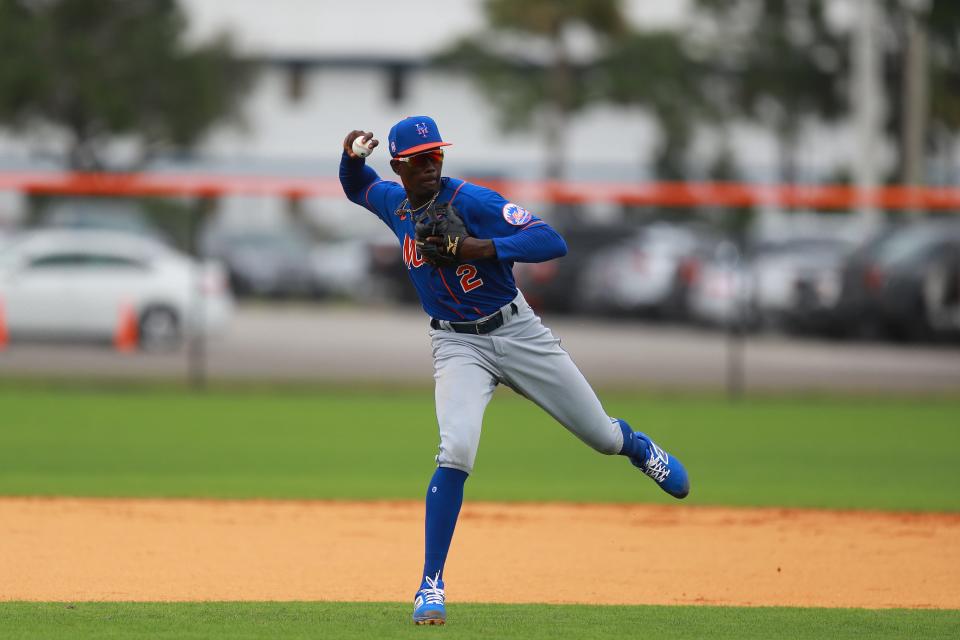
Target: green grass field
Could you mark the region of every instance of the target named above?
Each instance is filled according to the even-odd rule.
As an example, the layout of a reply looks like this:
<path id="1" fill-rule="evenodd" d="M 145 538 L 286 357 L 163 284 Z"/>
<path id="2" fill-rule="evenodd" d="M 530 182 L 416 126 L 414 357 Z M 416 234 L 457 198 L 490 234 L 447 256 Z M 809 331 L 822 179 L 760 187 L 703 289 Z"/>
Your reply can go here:
<path id="1" fill-rule="evenodd" d="M 120 393 L 24 390 L 0 392 L 3 426 L 0 430 L 0 495 L 268 497 L 273 498 L 420 498 L 432 470 L 437 438 L 431 391 L 423 390 L 398 393 L 331 391 L 313 393 L 215 392 L 198 395 L 173 391 Z M 960 400 L 802 400 L 772 399 L 736 404 L 718 398 L 614 396 L 605 399 L 608 412 L 626 418 L 684 461 L 692 478 L 691 504 L 760 505 L 907 510 L 960 511 Z M 531 403 L 508 392 L 497 394 L 487 411 L 476 469 L 467 486 L 467 499 L 633 502 L 673 502 L 650 484 L 641 483 L 626 460 L 593 453 Z"/>
<path id="2" fill-rule="evenodd" d="M 326 638 L 366 640 L 421 638 L 478 638 L 552 640 L 558 638 L 624 639 L 629 638 L 740 640 L 787 638 L 801 640 L 887 638 L 956 638 L 960 632 L 960 613 L 955 611 L 768 608 L 612 606 L 578 606 L 457 604 L 455 622 L 442 627 L 416 627 L 408 622 L 409 605 L 393 603 L 74 603 L 0 604 L 0 627 L 6 640 L 95 638 L 107 640 L 150 639 L 188 640 L 205 638 L 229 640 L 276 638 L 287 640 Z"/>
<path id="3" fill-rule="evenodd" d="M 380 499 L 420 498 L 432 468 L 437 435 L 430 390 L 213 391 L 199 395 L 173 390 L 85 391 L 9 387 L 0 391 L 0 495 L 157 496 Z M 626 418 L 684 460 L 692 476 L 691 504 L 755 505 L 960 512 L 960 401 L 944 399 L 766 399 L 740 403 L 702 396 L 638 397 L 603 395 L 608 412 Z M 960 636 L 959 611 L 679 607 L 607 607 L 457 604 L 455 623 L 443 628 L 416 628 L 408 623 L 408 603 L 0 603 L 0 638 L 404 638 L 438 634 L 451 638 L 616 638 L 641 636 L 663 638 L 950 638 Z M 477 468 L 467 487 L 467 499 L 650 502 L 670 502 L 650 483 L 642 483 L 626 461 L 593 454 L 533 405 L 507 392 L 497 394 L 487 412 Z"/>

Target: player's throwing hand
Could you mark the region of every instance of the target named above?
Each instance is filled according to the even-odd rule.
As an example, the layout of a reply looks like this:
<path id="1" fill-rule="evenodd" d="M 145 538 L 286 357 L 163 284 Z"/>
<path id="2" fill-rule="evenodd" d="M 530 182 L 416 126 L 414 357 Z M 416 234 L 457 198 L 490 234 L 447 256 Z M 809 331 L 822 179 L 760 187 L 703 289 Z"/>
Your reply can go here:
<path id="1" fill-rule="evenodd" d="M 371 151 L 378 146 L 379 141 L 374 138 L 372 132 L 366 131 L 354 130 L 347 134 L 343 144 L 344 152 L 352 159 L 357 159 L 361 157 L 354 151 L 354 141 L 359 138 L 364 145 Z"/>

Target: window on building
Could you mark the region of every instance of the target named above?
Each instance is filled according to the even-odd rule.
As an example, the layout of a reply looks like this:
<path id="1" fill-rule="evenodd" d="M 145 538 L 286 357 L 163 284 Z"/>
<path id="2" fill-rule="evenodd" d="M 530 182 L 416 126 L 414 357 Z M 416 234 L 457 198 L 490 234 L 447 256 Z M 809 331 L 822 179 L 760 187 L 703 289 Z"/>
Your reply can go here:
<path id="1" fill-rule="evenodd" d="M 388 69 L 388 99 L 393 103 L 399 103 L 403 101 L 406 93 L 407 75 L 407 70 L 402 65 L 391 65 Z"/>
<path id="2" fill-rule="evenodd" d="M 302 101 L 306 94 L 307 74 L 307 65 L 302 62 L 292 62 L 287 65 L 287 94 L 290 101 L 295 103 Z"/>

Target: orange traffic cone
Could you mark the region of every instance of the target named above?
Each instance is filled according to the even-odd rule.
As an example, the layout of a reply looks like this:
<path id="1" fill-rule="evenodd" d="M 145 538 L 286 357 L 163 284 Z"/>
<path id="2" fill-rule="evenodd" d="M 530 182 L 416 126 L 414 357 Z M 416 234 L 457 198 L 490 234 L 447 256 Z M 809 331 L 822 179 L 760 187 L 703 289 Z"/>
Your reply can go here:
<path id="1" fill-rule="evenodd" d="M 117 350 L 123 352 L 132 352 L 137 348 L 138 340 L 138 327 L 136 315 L 132 304 L 124 300 L 120 307 L 120 312 L 118 326 L 114 338 L 114 345 Z"/>
<path id="2" fill-rule="evenodd" d="M 5 349 L 9 341 L 9 335 L 7 327 L 4 308 L 2 299 L 0 299 L 0 350 Z"/>

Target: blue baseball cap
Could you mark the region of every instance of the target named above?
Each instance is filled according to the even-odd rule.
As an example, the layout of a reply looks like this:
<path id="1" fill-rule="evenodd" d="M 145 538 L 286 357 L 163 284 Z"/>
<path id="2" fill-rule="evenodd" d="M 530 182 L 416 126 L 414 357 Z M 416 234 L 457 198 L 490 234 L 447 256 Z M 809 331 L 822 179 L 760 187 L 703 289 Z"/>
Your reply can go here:
<path id="1" fill-rule="evenodd" d="M 392 157 L 403 157 L 450 145 L 452 143 L 444 142 L 441 137 L 435 121 L 428 116 L 408 116 L 394 125 L 390 130 L 388 137 L 389 149 Z"/>

